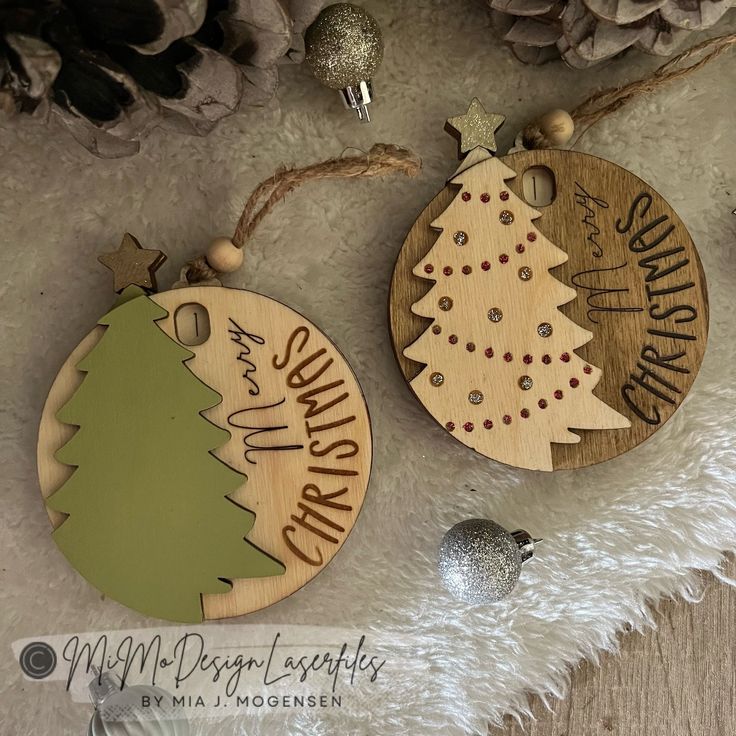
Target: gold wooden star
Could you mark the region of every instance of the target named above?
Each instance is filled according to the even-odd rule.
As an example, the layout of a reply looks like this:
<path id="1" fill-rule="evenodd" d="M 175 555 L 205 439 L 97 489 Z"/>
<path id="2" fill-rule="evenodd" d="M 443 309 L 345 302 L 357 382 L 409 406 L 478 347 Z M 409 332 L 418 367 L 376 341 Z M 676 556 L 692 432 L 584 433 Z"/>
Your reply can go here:
<path id="1" fill-rule="evenodd" d="M 478 98 L 473 98 L 466 113 L 462 115 L 451 117 L 447 120 L 447 126 L 460 136 L 460 154 L 462 155 L 479 146 L 487 149 L 492 152 L 496 152 L 497 148 L 495 138 L 495 133 L 503 124 L 505 117 L 497 113 L 487 113 Z"/>
<path id="2" fill-rule="evenodd" d="M 120 247 L 115 251 L 100 255 L 97 259 L 114 273 L 114 290 L 119 293 L 129 286 L 134 285 L 150 290 L 156 290 L 155 271 L 165 262 L 166 256 L 162 251 L 150 249 L 144 249 L 133 235 L 125 232 Z"/>

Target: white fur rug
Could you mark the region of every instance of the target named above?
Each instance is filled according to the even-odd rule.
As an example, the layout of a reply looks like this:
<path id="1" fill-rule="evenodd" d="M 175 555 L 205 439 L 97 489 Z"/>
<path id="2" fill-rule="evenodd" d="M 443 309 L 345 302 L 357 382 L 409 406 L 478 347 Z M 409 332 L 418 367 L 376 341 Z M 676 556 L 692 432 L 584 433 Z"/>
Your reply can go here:
<path id="1" fill-rule="evenodd" d="M 112 302 L 111 279 L 95 256 L 117 246 L 125 229 L 171 257 L 158 278 L 164 288 L 176 279 L 178 265 L 203 249 L 212 234 L 232 231 L 242 199 L 281 162 L 305 164 L 379 141 L 411 146 L 425 161 L 420 178 L 310 185 L 294 195 L 263 226 L 248 250 L 247 266 L 227 283 L 267 293 L 302 311 L 329 333 L 349 358 L 365 391 L 374 423 L 376 464 L 360 522 L 332 565 L 305 588 L 279 604 L 237 623 L 350 625 L 367 632 L 406 634 L 427 678 L 417 690 L 413 668 L 392 667 L 390 695 L 373 706 L 373 719 L 358 722 L 337 711 L 284 715 L 248 723 L 248 733 L 485 733 L 486 723 L 526 709 L 527 692 L 563 694 L 569 665 L 615 645 L 618 631 L 649 623 L 648 605 L 665 595 L 697 596 L 696 569 L 718 570 L 723 550 L 736 551 L 736 325 L 733 301 L 736 272 L 736 167 L 732 92 L 736 84 L 736 58 L 731 51 L 693 77 L 626 108 L 589 131 L 579 147 L 625 166 L 652 184 L 677 209 L 699 247 L 709 283 L 711 311 L 710 345 L 700 375 L 684 406 L 651 440 L 623 457 L 586 470 L 548 474 L 519 471 L 488 461 L 453 441 L 416 403 L 394 363 L 386 326 L 387 291 L 394 259 L 409 226 L 455 167 L 455 142 L 442 131 L 445 117 L 463 111 L 472 95 L 508 117 L 499 142 L 504 150 L 525 122 L 552 107 L 572 107 L 600 85 L 627 81 L 658 65 L 660 61 L 635 55 L 606 68 L 577 73 L 558 65 L 524 68 L 492 37 L 482 3 L 419 0 L 366 3 L 384 27 L 387 49 L 383 66 L 374 79 L 373 126 L 359 126 L 332 92 L 319 87 L 306 68 L 285 68 L 278 98 L 265 109 L 232 116 L 205 140 L 153 133 L 135 159 L 95 160 L 55 126 L 5 122 L 0 131 L 0 267 L 2 271 L 2 504 L 0 512 L 0 648 L 0 721 L 4 734 L 83 734 L 91 709 L 70 703 L 61 686 L 24 684 L 7 648 L 12 640 L 35 635 L 156 625 L 111 601 L 105 601 L 69 567 L 51 540 L 35 473 L 35 434 L 45 394 L 65 357 Z M 470 608 L 451 599 L 440 586 L 435 568 L 436 549 L 444 531 L 460 519 L 487 516 L 510 528 L 522 526 L 545 539 L 512 598 L 491 608 Z M 206 733 L 245 734 L 245 722 L 228 722 Z M 736 31 L 733 13 L 718 32 Z"/>

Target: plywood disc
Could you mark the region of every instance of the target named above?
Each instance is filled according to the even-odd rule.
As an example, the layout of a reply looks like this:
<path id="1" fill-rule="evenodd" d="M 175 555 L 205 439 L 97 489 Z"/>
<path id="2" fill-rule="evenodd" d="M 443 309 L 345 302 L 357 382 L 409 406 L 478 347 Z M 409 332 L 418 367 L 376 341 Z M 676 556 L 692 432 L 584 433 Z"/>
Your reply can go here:
<path id="1" fill-rule="evenodd" d="M 184 364 L 206 385 L 222 396 L 222 402 L 202 413 L 207 420 L 230 433 L 230 440 L 214 451 L 215 456 L 248 479 L 230 498 L 256 514 L 255 522 L 246 539 L 285 566 L 284 574 L 234 581 L 230 593 L 203 596 L 204 618 L 211 619 L 240 615 L 266 607 L 293 593 L 319 573 L 338 551 L 353 526 L 362 505 L 371 469 L 372 443 L 368 410 L 354 373 L 335 345 L 312 322 L 279 302 L 253 292 L 217 287 L 189 287 L 156 294 L 150 298 L 169 314 L 155 323 L 172 339 L 195 354 Z M 43 498 L 50 496 L 63 485 L 75 469 L 58 461 L 53 455 L 74 436 L 76 428 L 58 420 L 56 415 L 87 378 L 76 366 L 99 343 L 107 328 L 98 325 L 74 350 L 58 374 L 44 408 L 39 435 L 38 464 Z M 54 526 L 64 523 L 65 515 L 49 512 Z M 145 353 L 130 358 L 145 361 Z"/>

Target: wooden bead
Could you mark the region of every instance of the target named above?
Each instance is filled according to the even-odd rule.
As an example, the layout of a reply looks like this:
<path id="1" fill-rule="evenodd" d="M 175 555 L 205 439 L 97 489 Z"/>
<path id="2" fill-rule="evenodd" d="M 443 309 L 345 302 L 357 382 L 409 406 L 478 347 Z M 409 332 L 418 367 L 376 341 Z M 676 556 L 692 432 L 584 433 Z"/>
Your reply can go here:
<path id="1" fill-rule="evenodd" d="M 223 237 L 216 237 L 211 242 L 206 251 L 206 259 L 209 265 L 215 270 L 222 273 L 231 273 L 239 269 L 243 262 L 244 257 L 242 249 L 238 248 L 229 238 Z"/>
<path id="2" fill-rule="evenodd" d="M 572 137 L 574 130 L 574 122 L 569 113 L 561 109 L 555 109 L 542 116 L 537 122 L 540 131 L 549 144 L 553 146 L 561 146 L 566 144 Z"/>

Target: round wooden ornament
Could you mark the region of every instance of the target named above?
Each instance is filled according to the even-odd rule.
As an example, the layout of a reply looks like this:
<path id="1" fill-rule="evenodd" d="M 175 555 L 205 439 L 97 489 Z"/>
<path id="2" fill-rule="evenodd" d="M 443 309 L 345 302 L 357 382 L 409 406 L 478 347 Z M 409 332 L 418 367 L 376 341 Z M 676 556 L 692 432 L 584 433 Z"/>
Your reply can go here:
<path id="1" fill-rule="evenodd" d="M 156 617 L 186 622 L 240 615 L 266 607 L 293 593 L 320 572 L 336 553 L 354 525 L 366 491 L 371 467 L 372 445 L 369 416 L 357 379 L 337 347 L 309 320 L 275 300 L 253 292 L 213 286 L 180 288 L 149 296 L 136 286 L 128 286 L 115 306 L 72 352 L 55 380 L 43 410 L 38 443 L 39 477 L 59 546 L 76 569 L 105 594 L 137 610 Z"/>
<path id="2" fill-rule="evenodd" d="M 150 295 L 156 288 L 155 272 L 165 259 L 163 252 L 143 247 L 128 233 L 117 250 L 97 259 L 113 272 L 118 302 L 72 353 L 55 380 L 44 407 L 38 439 L 39 480 L 58 546 L 76 569 L 106 595 L 148 615 L 187 623 L 245 614 L 277 602 L 307 583 L 332 559 L 355 524 L 368 484 L 373 453 L 369 413 L 354 373 L 334 344 L 308 319 L 275 300 L 253 292 L 224 288 L 217 275 L 235 271 L 243 261 L 243 248 L 259 224 L 287 194 L 310 180 L 383 176 L 393 171 L 414 177 L 422 164 L 411 151 L 391 144 L 376 144 L 367 152 L 341 156 L 299 168 L 282 167 L 255 189 L 246 201 L 232 238 L 215 238 L 205 253 L 185 263 L 171 291 Z"/>
<path id="3" fill-rule="evenodd" d="M 398 256 L 391 282 L 389 316 L 393 347 L 403 375 L 422 404 L 452 436 L 489 458 L 523 468 L 547 470 L 581 467 L 610 459 L 638 445 L 662 426 L 684 400 L 700 367 L 707 340 L 708 306 L 705 278 L 697 251 L 681 220 L 660 195 L 628 170 L 594 156 L 567 150 L 522 151 L 498 160 L 477 146 L 415 222 Z"/>

